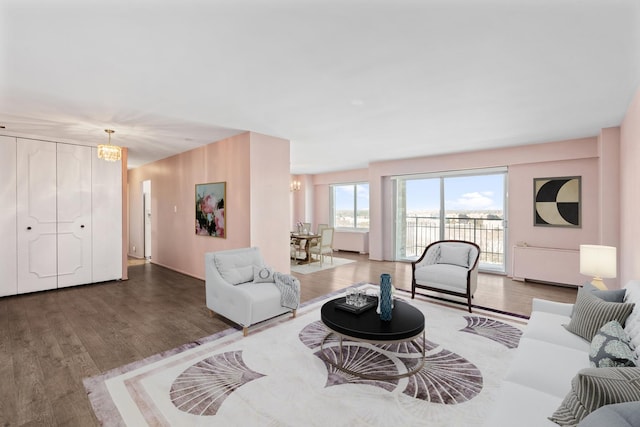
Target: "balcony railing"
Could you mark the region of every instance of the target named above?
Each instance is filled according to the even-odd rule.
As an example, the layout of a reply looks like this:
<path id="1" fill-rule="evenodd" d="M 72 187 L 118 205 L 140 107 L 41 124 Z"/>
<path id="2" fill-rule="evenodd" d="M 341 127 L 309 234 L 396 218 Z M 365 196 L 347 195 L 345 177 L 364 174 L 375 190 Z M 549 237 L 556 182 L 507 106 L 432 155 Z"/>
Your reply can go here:
<path id="1" fill-rule="evenodd" d="M 444 232 L 443 240 L 464 240 L 476 243 L 481 248 L 480 262 L 485 264 L 504 265 L 504 220 L 499 218 L 463 218 L 457 217 L 445 217 Z M 405 223 L 406 231 L 405 236 L 404 253 L 399 254 L 403 258 L 415 258 L 420 256 L 428 245 L 441 239 L 440 232 L 440 217 L 407 217 Z"/>

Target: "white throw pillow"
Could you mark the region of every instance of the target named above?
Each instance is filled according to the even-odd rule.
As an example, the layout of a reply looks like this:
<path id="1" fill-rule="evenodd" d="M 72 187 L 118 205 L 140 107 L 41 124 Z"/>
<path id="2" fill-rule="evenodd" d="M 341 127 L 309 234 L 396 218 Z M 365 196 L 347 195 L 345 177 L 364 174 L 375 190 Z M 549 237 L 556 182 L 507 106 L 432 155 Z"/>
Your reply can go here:
<path id="1" fill-rule="evenodd" d="M 215 264 L 221 276 L 228 282 L 233 285 L 254 281 L 253 273 L 254 261 L 252 256 L 245 253 L 241 253 L 237 254 L 217 254 L 215 258 Z"/>
<path id="2" fill-rule="evenodd" d="M 253 266 L 254 283 L 275 283 L 274 276 L 274 272 L 272 268 L 268 266 L 264 266 L 260 267 L 256 266 Z"/>
<path id="3" fill-rule="evenodd" d="M 469 254 L 470 248 L 462 246 L 440 245 L 440 258 L 437 263 L 444 264 L 450 264 L 459 266 L 467 268 L 469 267 Z"/>

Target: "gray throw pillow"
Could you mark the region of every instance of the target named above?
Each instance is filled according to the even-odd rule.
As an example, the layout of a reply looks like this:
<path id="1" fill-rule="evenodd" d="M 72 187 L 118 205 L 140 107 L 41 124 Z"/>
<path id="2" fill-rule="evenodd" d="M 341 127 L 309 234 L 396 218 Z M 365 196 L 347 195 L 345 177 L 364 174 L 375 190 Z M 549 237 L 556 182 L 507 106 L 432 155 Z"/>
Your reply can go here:
<path id="1" fill-rule="evenodd" d="M 640 400 L 640 368 L 589 368 L 583 369 L 572 379 L 571 389 L 564 399 L 560 406 L 549 419 L 559 425 L 564 426 L 572 426 L 577 424 L 589 414 L 602 406 L 616 403 L 631 402 Z"/>
<path id="2" fill-rule="evenodd" d="M 585 339 L 590 342 L 601 327 L 610 321 L 615 320 L 623 326 L 626 319 L 632 311 L 635 304 L 631 303 L 620 303 L 606 302 L 595 296 L 589 291 L 579 288 L 577 296 L 575 306 L 574 314 L 569 323 L 565 328 L 569 331 Z"/>
<path id="3" fill-rule="evenodd" d="M 611 404 L 603 406 L 591 413 L 580 422 L 578 427 L 635 427 L 640 426 L 640 401 Z"/>
<path id="4" fill-rule="evenodd" d="M 597 288 L 589 282 L 584 284 L 583 288 L 589 291 L 596 296 L 605 301 L 610 302 L 623 302 L 626 293 L 626 289 L 601 290 Z"/>
<path id="5" fill-rule="evenodd" d="M 274 276 L 274 272 L 272 268 L 268 266 L 260 266 L 262 267 L 253 266 L 254 283 L 275 283 Z"/>
<path id="6" fill-rule="evenodd" d="M 591 343 L 589 358 L 592 367 L 632 367 L 636 366 L 636 360 L 635 353 L 631 347 L 630 340 L 623 328 L 617 321 L 611 321 L 604 325 L 594 336 Z"/>
<path id="7" fill-rule="evenodd" d="M 623 302 L 626 293 L 626 289 L 605 290 L 601 290 L 597 288 L 589 282 L 586 282 L 582 288 L 590 292 L 594 295 L 603 300 L 609 302 L 615 302 L 619 303 Z M 571 318 L 575 310 L 575 305 L 570 316 Z"/>

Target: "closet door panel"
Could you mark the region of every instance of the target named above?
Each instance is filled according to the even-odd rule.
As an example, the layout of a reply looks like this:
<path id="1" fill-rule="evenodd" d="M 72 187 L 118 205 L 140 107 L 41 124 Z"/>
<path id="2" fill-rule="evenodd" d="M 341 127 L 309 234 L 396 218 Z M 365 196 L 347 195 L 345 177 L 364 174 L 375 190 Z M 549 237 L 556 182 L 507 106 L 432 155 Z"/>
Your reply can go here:
<path id="1" fill-rule="evenodd" d="M 17 178 L 17 219 L 17 261 L 18 293 L 22 293 L 57 288 L 57 253 L 56 180 L 56 144 L 31 140 L 17 139 Z"/>
<path id="2" fill-rule="evenodd" d="M 58 231 L 57 249 L 58 255 L 58 287 L 63 287 L 89 283 L 92 281 L 91 262 L 92 264 L 91 237 L 92 230 L 91 221 L 91 147 L 62 144 L 57 144 L 57 209 Z"/>
<path id="3" fill-rule="evenodd" d="M 16 139 L 13 137 L 0 136 L 0 258 L 0 296 L 13 295 L 17 294 L 17 264 L 16 247 L 17 243 L 16 236 L 17 231 L 16 212 Z"/>
<path id="4" fill-rule="evenodd" d="M 92 181 L 93 213 L 92 217 L 93 225 L 93 282 L 100 282 L 118 279 L 122 278 L 122 162 L 108 162 L 97 158 L 97 151 L 94 147 L 92 157 Z"/>

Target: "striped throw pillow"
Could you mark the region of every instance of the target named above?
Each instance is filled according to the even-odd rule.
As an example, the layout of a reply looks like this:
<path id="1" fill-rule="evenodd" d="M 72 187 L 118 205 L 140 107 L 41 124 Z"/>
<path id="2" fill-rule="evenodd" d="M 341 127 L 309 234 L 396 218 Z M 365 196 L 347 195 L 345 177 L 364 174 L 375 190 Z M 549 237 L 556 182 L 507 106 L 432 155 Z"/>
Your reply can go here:
<path id="1" fill-rule="evenodd" d="M 569 324 L 564 326 L 567 330 L 591 342 L 593 337 L 600 329 L 604 325 L 609 322 L 614 320 L 624 326 L 626 318 L 631 314 L 635 304 L 631 303 L 617 303 L 604 301 L 580 287 L 577 295 L 574 312 Z"/>
<path id="2" fill-rule="evenodd" d="M 572 380 L 571 389 L 559 407 L 549 419 L 559 425 L 564 426 L 572 426 L 577 424 L 590 413 L 605 405 L 619 403 L 636 401 L 640 400 L 640 368 L 626 367 L 617 367 L 613 368 L 590 368 L 582 369 Z"/>

